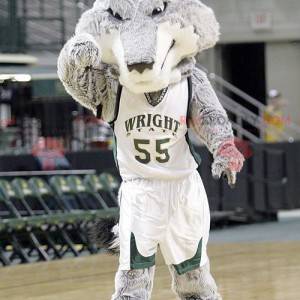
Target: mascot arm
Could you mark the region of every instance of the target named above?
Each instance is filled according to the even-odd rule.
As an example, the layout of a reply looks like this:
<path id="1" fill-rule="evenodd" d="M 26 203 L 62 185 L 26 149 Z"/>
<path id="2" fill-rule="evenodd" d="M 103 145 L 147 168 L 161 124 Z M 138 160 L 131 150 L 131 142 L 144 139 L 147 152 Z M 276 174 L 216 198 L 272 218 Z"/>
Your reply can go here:
<path id="1" fill-rule="evenodd" d="M 95 115 L 99 114 L 98 110 L 101 103 L 108 101 L 107 96 L 108 98 L 106 79 L 102 68 L 100 50 L 94 42 L 93 37 L 88 34 L 83 34 L 79 35 L 76 35 L 67 42 L 60 54 L 58 60 L 58 75 L 68 93 L 77 101 L 82 105 L 90 110 L 92 110 Z"/>
<path id="2" fill-rule="evenodd" d="M 212 166 L 212 173 L 215 178 L 220 178 L 222 174 L 227 176 L 230 186 L 234 186 L 236 179 L 236 173 L 240 171 L 243 165 L 244 159 L 243 155 L 239 152 L 234 143 L 234 137 L 231 124 L 225 111 L 218 99 L 205 73 L 199 69 L 195 68 L 192 75 L 193 91 L 193 98 L 190 109 L 191 125 L 198 137 L 202 140 L 213 155 L 214 159 Z"/>
<path id="3" fill-rule="evenodd" d="M 114 115 L 117 89 L 118 87 L 118 81 L 111 73 L 107 64 L 103 64 L 103 55 L 99 41 L 99 21 L 101 17 L 96 9 L 90 9 L 84 13 L 77 24 L 74 37 L 69 40 L 61 51 L 58 61 L 58 74 L 68 93 L 77 101 L 82 105 L 92 111 L 94 114 L 108 122 L 111 121 Z"/>
<path id="4" fill-rule="evenodd" d="M 100 18 L 97 10 L 91 9 L 83 14 L 76 27 L 75 36 L 68 41 L 60 53 L 58 61 L 58 74 L 60 79 L 63 83 L 68 93 L 77 101 L 82 105 L 90 110 L 99 117 L 108 122 L 114 117 L 116 95 L 118 86 L 118 80 L 112 76 L 108 69 L 108 65 L 103 63 L 103 54 L 100 46 L 96 39 L 99 37 L 99 26 L 98 21 Z"/>

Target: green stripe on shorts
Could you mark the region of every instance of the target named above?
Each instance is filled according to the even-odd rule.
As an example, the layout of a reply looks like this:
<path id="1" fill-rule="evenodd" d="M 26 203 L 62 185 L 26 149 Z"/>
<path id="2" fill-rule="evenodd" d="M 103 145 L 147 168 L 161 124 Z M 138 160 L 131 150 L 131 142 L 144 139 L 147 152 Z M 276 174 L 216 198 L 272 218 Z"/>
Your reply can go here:
<path id="1" fill-rule="evenodd" d="M 142 269 L 149 268 L 155 265 L 155 254 L 149 257 L 145 257 L 140 254 L 137 248 L 136 241 L 135 237 L 133 233 L 131 233 L 130 250 L 130 267 L 132 270 L 135 269 Z"/>
<path id="2" fill-rule="evenodd" d="M 200 267 L 201 258 L 202 254 L 202 238 L 199 243 L 197 251 L 194 257 L 181 263 L 177 265 L 173 265 L 175 269 L 179 275 L 182 275 L 188 272 L 196 269 Z"/>

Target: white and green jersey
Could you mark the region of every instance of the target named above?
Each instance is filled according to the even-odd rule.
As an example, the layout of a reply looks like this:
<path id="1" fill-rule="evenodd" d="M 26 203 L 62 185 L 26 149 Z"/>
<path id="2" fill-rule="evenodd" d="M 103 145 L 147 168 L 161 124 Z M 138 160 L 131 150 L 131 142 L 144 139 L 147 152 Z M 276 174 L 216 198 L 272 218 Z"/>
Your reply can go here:
<path id="1" fill-rule="evenodd" d="M 115 119 L 111 124 L 114 130 L 116 142 L 116 161 L 119 168 L 120 174 L 123 180 L 130 180 L 138 178 L 157 179 L 175 179 L 187 176 L 197 169 L 198 165 L 191 152 L 187 134 L 188 128 L 187 123 L 189 106 L 191 95 L 191 85 L 189 80 L 184 80 L 179 83 L 168 87 L 162 95 L 163 99 L 156 105 L 151 105 L 147 99 L 146 94 L 134 94 L 125 88 L 119 88 L 116 110 Z"/>

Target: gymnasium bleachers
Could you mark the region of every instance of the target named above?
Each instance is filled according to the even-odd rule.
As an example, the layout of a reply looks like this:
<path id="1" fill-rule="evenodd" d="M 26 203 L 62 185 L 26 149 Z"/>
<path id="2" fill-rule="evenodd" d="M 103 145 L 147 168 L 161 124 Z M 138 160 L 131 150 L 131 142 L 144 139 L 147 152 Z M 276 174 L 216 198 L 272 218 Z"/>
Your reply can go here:
<path id="1" fill-rule="evenodd" d="M 5 179 L 0 179 L 0 261 L 3 266 L 38 261 L 46 261 L 63 258 L 67 256 L 78 256 L 97 253 L 101 250 L 89 240 L 88 230 L 96 218 L 118 216 L 118 206 L 117 193 L 120 181 L 111 174 L 104 173 L 100 175 L 70 176 L 53 176 L 48 179 L 40 177 Z"/>

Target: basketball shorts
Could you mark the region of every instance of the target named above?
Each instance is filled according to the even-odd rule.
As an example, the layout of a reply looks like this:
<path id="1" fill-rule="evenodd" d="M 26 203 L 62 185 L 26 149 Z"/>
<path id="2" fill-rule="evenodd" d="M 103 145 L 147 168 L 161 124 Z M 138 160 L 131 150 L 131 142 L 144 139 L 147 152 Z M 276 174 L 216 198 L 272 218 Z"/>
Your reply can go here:
<path id="1" fill-rule="evenodd" d="M 210 225 L 210 215 L 207 197 L 202 181 L 196 170 L 187 177 L 182 179 L 166 181 L 149 179 L 140 179 L 123 182 L 120 189 L 120 219 L 119 224 L 120 246 L 120 261 L 119 270 L 125 270 L 149 268 L 155 264 L 155 255 L 159 246 L 167 265 L 173 265 L 179 274 L 183 274 L 206 264 L 208 260 L 206 249 L 208 240 Z"/>

